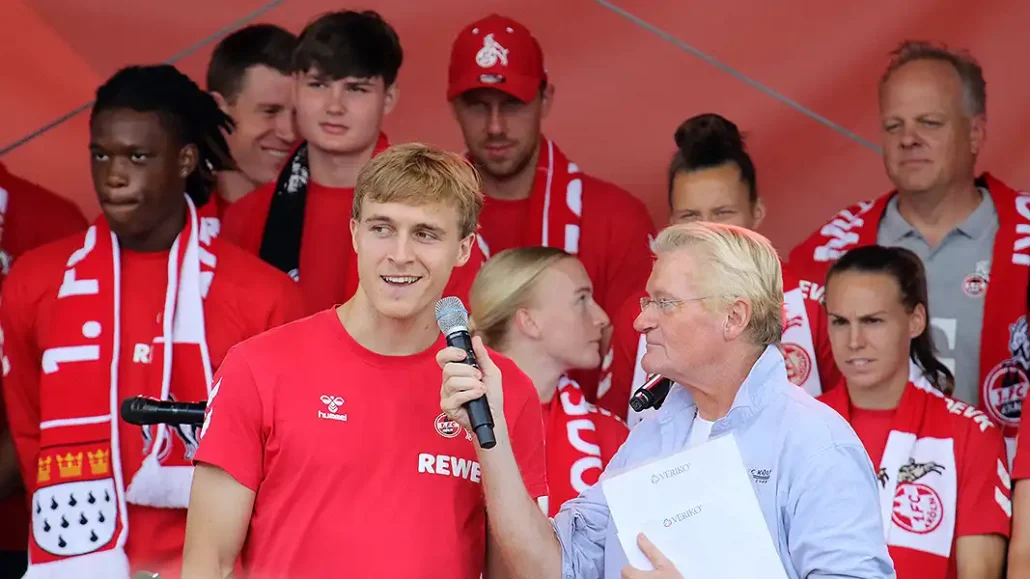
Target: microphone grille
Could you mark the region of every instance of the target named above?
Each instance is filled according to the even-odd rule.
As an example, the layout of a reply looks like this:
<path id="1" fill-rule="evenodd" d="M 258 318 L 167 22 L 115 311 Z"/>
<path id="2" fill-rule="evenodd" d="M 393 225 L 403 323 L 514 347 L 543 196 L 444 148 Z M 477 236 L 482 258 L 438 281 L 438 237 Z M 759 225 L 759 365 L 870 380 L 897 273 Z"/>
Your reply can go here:
<path id="1" fill-rule="evenodd" d="M 449 335 L 455 331 L 461 330 L 468 331 L 469 327 L 468 313 L 460 299 L 456 297 L 450 296 L 438 301 L 435 306 L 435 316 L 438 326 L 444 336 Z"/>

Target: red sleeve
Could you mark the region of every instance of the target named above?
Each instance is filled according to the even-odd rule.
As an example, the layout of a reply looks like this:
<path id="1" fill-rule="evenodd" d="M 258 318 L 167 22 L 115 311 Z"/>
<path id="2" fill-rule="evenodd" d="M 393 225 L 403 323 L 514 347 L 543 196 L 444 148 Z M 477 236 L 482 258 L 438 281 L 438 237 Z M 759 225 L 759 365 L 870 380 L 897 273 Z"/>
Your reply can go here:
<path id="1" fill-rule="evenodd" d="M 1011 493 L 1005 446 L 1001 432 L 997 427 L 991 426 L 982 431 L 973 421 L 969 422 L 958 480 L 958 499 L 955 536 L 994 534 L 1009 538 L 1011 525 Z"/>
<path id="2" fill-rule="evenodd" d="M 629 429 L 622 420 L 605 410 L 599 409 L 599 416 L 596 417 L 595 423 L 598 430 L 598 441 L 601 451 L 603 465 L 602 468 L 606 468 L 610 461 L 621 447 L 628 437 L 629 433 Z"/>
<path id="3" fill-rule="evenodd" d="M 36 479 L 36 461 L 38 456 L 40 439 L 40 395 L 39 391 L 40 357 L 38 353 L 33 331 L 36 305 L 26 284 L 32 279 L 32 272 L 25 269 L 27 262 L 17 262 L 10 275 L 5 281 L 0 299 L 0 345 L 2 349 L 3 378 L 2 382 L 3 402 L 6 412 L 7 425 L 14 443 L 25 487 L 30 495 L 35 487 Z"/>
<path id="4" fill-rule="evenodd" d="M 213 379 L 214 385 L 208 405 L 195 461 L 207 463 L 223 469 L 241 484 L 256 492 L 263 477 L 263 464 L 265 435 L 264 404 L 244 349 L 238 345 L 229 351 Z"/>
<path id="5" fill-rule="evenodd" d="M 283 279 L 279 286 L 279 293 L 274 302 L 266 330 L 297 320 L 305 316 L 307 312 L 305 306 L 304 298 L 299 285 L 286 275 L 282 274 Z"/>
<path id="6" fill-rule="evenodd" d="M 610 227 L 604 240 L 589 240 L 585 242 L 601 242 L 605 244 L 604 259 L 604 278 L 595 290 L 595 295 L 602 308 L 611 316 L 615 315 L 626 301 L 644 288 L 652 270 L 653 264 L 651 244 L 657 232 L 644 204 L 629 193 L 616 188 L 611 201 L 617 201 L 602 209 L 609 214 Z M 623 197 L 622 202 L 617 202 L 618 197 Z"/>
<path id="7" fill-rule="evenodd" d="M 546 456 L 544 444 L 544 432 L 542 411 L 537 392 L 531 381 L 514 363 L 504 359 L 500 368 L 504 377 L 505 413 L 509 425 L 509 433 L 514 455 L 527 490 L 534 499 L 549 496 L 546 478 Z"/>
<path id="8" fill-rule="evenodd" d="M 638 291 L 632 298 L 626 300 L 613 319 L 613 333 L 611 347 L 612 360 L 610 370 L 602 380 L 608 380 L 607 389 L 599 394 L 597 398 L 598 406 L 625 420 L 629 411 L 629 402 L 636 365 L 636 358 L 640 335 L 633 327 L 633 323 L 640 311 L 639 298 L 647 294 Z"/>

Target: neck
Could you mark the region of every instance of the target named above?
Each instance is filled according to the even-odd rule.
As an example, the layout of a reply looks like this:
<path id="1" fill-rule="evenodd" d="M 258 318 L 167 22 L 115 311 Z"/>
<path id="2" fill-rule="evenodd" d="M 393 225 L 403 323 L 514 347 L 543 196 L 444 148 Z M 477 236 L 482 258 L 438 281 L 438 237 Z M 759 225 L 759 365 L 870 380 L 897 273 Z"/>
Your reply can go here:
<path id="1" fill-rule="evenodd" d="M 250 179 L 245 173 L 238 171 L 222 171 L 217 173 L 217 195 L 222 199 L 229 203 L 234 203 L 263 184 Z"/>
<path id="2" fill-rule="evenodd" d="M 907 362 L 900 368 L 894 372 L 892 376 L 880 384 L 870 387 L 853 387 L 849 384 L 846 384 L 848 394 L 853 407 L 869 410 L 889 410 L 897 407 L 909 381 L 909 366 Z"/>
<path id="3" fill-rule="evenodd" d="M 185 226 L 188 211 L 185 203 L 181 203 L 174 211 L 174 214 L 151 230 L 137 235 L 128 235 L 118 234 L 118 241 L 121 249 L 142 253 L 165 251 L 169 250 Z"/>
<path id="4" fill-rule="evenodd" d="M 914 192 L 899 192 L 897 208 L 902 217 L 926 239 L 931 246 L 936 246 L 945 236 L 973 213 L 982 201 L 982 196 L 972 179 L 924 191 Z"/>
<path id="5" fill-rule="evenodd" d="M 401 319 L 384 316 L 377 312 L 360 287 L 352 299 L 336 309 L 339 320 L 353 339 L 363 347 L 377 354 L 389 356 L 405 356 L 425 352 L 440 336 L 431 307 L 410 318 Z"/>
<path id="6" fill-rule="evenodd" d="M 374 152 L 377 140 L 358 152 L 342 154 L 326 152 L 308 143 L 308 157 L 310 177 L 313 181 L 326 187 L 335 188 L 354 188 L 359 172 L 371 158 Z"/>
<path id="7" fill-rule="evenodd" d="M 531 196 L 536 175 L 542 145 L 538 142 L 534 152 L 527 164 L 514 174 L 509 176 L 499 177 L 492 175 L 480 167 L 483 193 L 489 198 L 512 201 L 526 199 Z"/>
<path id="8" fill-rule="evenodd" d="M 512 343 L 507 346 L 502 353 L 510 359 L 533 381 L 542 404 L 549 403 L 553 398 L 558 388 L 559 383 L 566 370 L 563 366 L 554 362 L 550 356 L 534 351 L 532 344 Z"/>
<path id="9" fill-rule="evenodd" d="M 746 348 L 741 348 L 736 352 L 729 352 L 725 358 L 701 370 L 697 378 L 685 380 L 673 378 L 675 382 L 687 388 L 693 396 L 699 416 L 706 421 L 713 422 L 722 418 L 729 413 L 737 394 L 753 367 L 764 351 L 764 347 L 757 347 L 749 344 Z"/>

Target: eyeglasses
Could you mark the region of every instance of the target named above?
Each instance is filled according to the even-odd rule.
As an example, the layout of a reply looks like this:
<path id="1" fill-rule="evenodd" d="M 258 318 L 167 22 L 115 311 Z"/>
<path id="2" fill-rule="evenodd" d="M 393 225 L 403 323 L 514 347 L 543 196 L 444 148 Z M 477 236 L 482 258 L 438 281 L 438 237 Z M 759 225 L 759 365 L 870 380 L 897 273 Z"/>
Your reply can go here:
<path id="1" fill-rule="evenodd" d="M 641 312 L 646 311 L 647 307 L 653 304 L 657 307 L 658 311 L 664 314 L 670 312 L 677 306 L 683 303 L 694 301 L 700 301 L 706 299 L 712 296 L 705 296 L 705 297 L 677 299 L 661 298 L 656 299 L 645 297 L 640 299 Z"/>

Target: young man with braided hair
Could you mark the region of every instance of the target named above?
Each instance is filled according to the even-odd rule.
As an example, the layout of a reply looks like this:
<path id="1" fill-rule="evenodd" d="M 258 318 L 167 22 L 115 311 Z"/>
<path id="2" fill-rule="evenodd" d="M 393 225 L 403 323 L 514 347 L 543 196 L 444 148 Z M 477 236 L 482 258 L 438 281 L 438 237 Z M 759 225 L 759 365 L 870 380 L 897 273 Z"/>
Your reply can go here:
<path id="1" fill-rule="evenodd" d="M 302 143 L 287 161 L 277 180 L 254 191 L 225 211 L 226 237 L 299 281 L 309 313 L 327 309 L 349 300 L 358 288 L 358 270 L 348 231 L 338 225 L 349 217 L 358 173 L 369 160 L 390 146 L 381 124 L 397 103 L 399 92 L 397 78 L 404 55 L 396 31 L 374 11 L 340 11 L 321 15 L 301 32 L 293 57 L 295 88 L 296 127 Z M 446 293 L 465 299 L 483 258 L 479 245 L 475 245 L 468 263 L 456 269 Z M 414 280 L 409 283 L 420 284 L 426 280 Z"/>
<path id="2" fill-rule="evenodd" d="M 207 214 L 215 172 L 233 167 L 223 133 L 232 123 L 211 97 L 171 65 L 123 68 L 98 89 L 90 120 L 91 176 L 103 213 L 88 230 L 25 253 L 4 282 L 0 314 L 3 338 L 4 398 L 32 514 L 28 578 L 98 577 L 127 578 L 131 570 L 144 569 L 178 577 L 197 432 L 191 427 L 138 428 L 118 420 L 120 401 L 137 395 L 176 400 L 207 400 L 217 388 L 210 379 L 231 345 L 297 317 L 298 292 L 288 277 L 218 238 L 219 221 Z"/>

